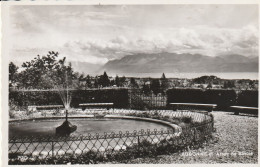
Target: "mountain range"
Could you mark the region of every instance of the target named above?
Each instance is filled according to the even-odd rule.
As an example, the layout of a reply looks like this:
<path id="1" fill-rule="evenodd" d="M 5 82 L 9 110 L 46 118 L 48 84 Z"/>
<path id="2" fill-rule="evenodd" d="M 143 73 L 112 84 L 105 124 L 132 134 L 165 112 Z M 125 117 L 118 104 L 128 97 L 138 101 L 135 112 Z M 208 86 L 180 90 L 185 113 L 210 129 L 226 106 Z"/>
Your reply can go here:
<path id="1" fill-rule="evenodd" d="M 102 66 L 95 65 L 87 63 L 77 63 L 77 68 L 84 72 L 89 73 L 101 73 L 106 70 L 109 73 L 159 73 L 166 72 L 164 73 L 181 72 L 237 72 L 258 72 L 258 57 L 248 57 L 240 55 L 235 54 L 227 55 L 212 57 L 199 54 L 184 54 L 170 53 L 150 54 L 138 53 L 140 54 L 128 55 L 124 56 L 123 58 L 109 61 Z"/>

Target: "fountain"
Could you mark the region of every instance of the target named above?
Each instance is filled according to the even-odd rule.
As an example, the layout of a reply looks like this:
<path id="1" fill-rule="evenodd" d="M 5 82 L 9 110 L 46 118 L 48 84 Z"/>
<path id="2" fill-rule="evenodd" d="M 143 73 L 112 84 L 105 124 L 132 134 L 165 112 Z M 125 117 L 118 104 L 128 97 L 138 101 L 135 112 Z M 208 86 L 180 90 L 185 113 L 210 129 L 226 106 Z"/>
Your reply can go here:
<path id="1" fill-rule="evenodd" d="M 66 114 L 65 117 L 65 121 L 60 126 L 56 128 L 56 133 L 57 135 L 61 135 L 65 136 L 69 135 L 73 132 L 76 131 L 77 127 L 76 125 L 72 125 L 68 120 L 68 112 L 70 108 L 71 96 L 70 92 L 69 94 L 68 86 L 67 71 L 66 73 L 66 89 L 63 88 L 65 87 L 58 88 L 60 87 L 57 87 L 58 91 L 64 105 Z"/>

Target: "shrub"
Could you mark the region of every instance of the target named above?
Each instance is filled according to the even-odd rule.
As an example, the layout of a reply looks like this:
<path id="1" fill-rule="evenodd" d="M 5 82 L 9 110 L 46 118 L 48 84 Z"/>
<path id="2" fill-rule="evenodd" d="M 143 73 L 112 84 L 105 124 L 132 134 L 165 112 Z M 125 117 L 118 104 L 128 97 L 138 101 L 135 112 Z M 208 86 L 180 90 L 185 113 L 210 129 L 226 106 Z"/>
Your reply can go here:
<path id="1" fill-rule="evenodd" d="M 119 108 L 127 108 L 128 106 L 128 90 L 126 89 L 110 89 L 106 90 L 75 90 L 71 91 L 72 95 L 72 99 L 71 104 L 72 107 L 78 107 L 80 103 L 89 103 L 87 102 L 100 103 L 110 102 L 114 103 L 114 107 Z M 40 105 L 61 105 L 63 104 L 58 92 L 50 90 L 51 91 L 10 91 L 9 94 L 9 102 L 13 102 L 19 106 Z"/>
<path id="2" fill-rule="evenodd" d="M 171 89 L 167 91 L 167 103 L 169 107 L 169 103 L 194 103 L 213 104 L 217 104 L 217 108 L 220 109 L 225 110 L 230 106 L 235 104 L 236 102 L 236 92 L 233 90 L 218 90 L 212 89 L 204 91 L 201 89 Z"/>
<path id="3" fill-rule="evenodd" d="M 258 91 L 249 90 L 245 90 L 243 91 L 242 91 L 238 94 L 237 105 L 240 106 L 256 107 L 258 107 Z"/>

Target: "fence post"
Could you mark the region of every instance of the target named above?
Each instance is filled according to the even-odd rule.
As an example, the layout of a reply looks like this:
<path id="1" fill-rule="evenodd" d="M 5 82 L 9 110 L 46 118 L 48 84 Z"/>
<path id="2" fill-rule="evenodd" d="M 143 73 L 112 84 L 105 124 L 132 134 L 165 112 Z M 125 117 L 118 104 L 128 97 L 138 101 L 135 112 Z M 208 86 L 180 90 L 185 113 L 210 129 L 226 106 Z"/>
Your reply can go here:
<path id="1" fill-rule="evenodd" d="M 196 128 L 194 128 L 194 144 L 196 141 Z"/>
<path id="2" fill-rule="evenodd" d="M 137 135 L 138 139 L 137 137 L 138 141 L 138 147 L 137 145 L 138 149 L 138 154 L 140 154 L 140 147 L 139 149 L 140 145 L 140 142 L 139 135 Z"/>
<path id="3" fill-rule="evenodd" d="M 54 157 L 54 142 L 52 140 L 51 144 L 52 142 L 52 157 Z"/>

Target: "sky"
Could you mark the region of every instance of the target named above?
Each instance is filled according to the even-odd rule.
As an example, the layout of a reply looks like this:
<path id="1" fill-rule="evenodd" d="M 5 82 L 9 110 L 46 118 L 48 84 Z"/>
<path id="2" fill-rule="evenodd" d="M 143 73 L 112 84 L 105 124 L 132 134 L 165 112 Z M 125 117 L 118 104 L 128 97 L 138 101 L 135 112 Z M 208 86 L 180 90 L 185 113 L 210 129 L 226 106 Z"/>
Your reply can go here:
<path id="1" fill-rule="evenodd" d="M 240 54 L 246 56 L 258 56 L 258 5 L 105 5 L 57 6 L 53 5 L 39 6 L 29 6 L 17 5 L 10 8 L 10 24 L 9 28 L 10 32 L 9 36 L 11 41 L 10 52 L 10 58 L 12 62 L 19 63 L 30 60 L 39 55 L 45 55 L 50 51 L 58 51 L 61 57 L 66 56 L 69 61 L 74 61 L 85 62 L 95 64 L 105 64 L 108 60 L 118 59 L 124 56 L 139 53 L 158 53 L 162 52 L 202 54 L 208 56 L 213 56 L 233 54 Z"/>

